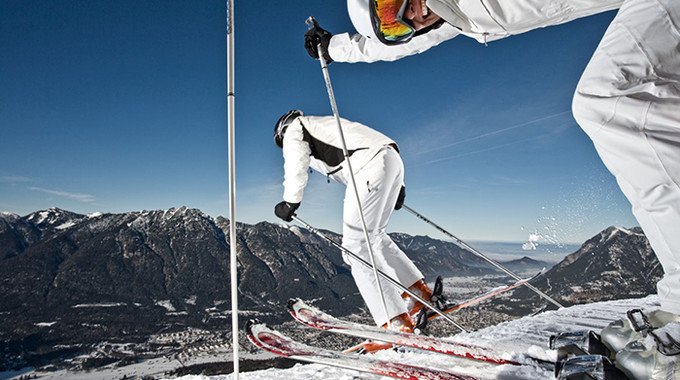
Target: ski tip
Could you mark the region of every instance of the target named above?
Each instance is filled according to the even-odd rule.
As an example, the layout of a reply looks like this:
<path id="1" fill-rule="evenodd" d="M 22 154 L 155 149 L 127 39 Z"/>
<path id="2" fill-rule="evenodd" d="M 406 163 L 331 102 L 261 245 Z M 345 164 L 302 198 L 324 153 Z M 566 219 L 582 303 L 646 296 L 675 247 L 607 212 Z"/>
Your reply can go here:
<path id="1" fill-rule="evenodd" d="M 302 301 L 300 298 L 291 298 L 288 300 L 287 307 L 291 313 L 295 311 L 295 305 Z"/>
<path id="2" fill-rule="evenodd" d="M 541 270 L 531 277 L 526 278 L 519 281 L 517 282 L 520 283 L 529 283 L 537 279 L 542 276 L 546 273 L 546 268 L 541 269 Z"/>
<path id="3" fill-rule="evenodd" d="M 244 331 L 245 330 L 247 335 L 252 336 L 253 334 L 253 327 L 257 325 L 261 325 L 263 324 L 260 320 L 256 319 L 251 319 L 247 321 L 244 327 Z"/>

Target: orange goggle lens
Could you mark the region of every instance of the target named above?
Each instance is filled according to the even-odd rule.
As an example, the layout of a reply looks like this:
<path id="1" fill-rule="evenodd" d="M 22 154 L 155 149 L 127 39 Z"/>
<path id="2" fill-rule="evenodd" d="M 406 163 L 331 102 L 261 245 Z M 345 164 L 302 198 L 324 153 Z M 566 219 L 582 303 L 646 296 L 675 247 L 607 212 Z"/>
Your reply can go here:
<path id="1" fill-rule="evenodd" d="M 402 22 L 402 16 L 408 2 L 408 0 L 371 0 L 371 18 L 374 31 L 378 37 L 383 43 L 390 44 L 396 44 L 406 42 L 414 35 L 415 29 L 409 25 Z"/>

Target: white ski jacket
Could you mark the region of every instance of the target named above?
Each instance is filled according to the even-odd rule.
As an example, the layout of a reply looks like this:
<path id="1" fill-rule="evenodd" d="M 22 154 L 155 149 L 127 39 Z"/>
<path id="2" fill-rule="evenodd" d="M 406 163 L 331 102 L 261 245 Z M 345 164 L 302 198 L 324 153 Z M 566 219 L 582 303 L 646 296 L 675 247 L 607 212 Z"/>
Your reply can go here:
<path id="1" fill-rule="evenodd" d="M 338 135 L 337 124 L 333 116 L 301 116 L 296 119 L 287 127 L 283 140 L 284 174 L 284 191 L 283 200 L 290 203 L 298 203 L 302 201 L 303 191 L 308 181 L 308 169 L 311 168 L 343 184 L 347 184 L 349 180 L 349 172 L 345 160 L 342 144 Z M 352 168 L 355 173 L 361 170 L 382 149 L 390 144 L 397 149 L 395 142 L 381 133 L 361 124 L 340 118 L 343 132 Z"/>
<path id="2" fill-rule="evenodd" d="M 333 61 L 352 63 L 357 62 L 392 61 L 411 55 L 420 53 L 460 34 L 473 38 L 482 43 L 500 39 L 511 35 L 523 33 L 538 28 L 560 24 L 579 18 L 619 8 L 624 0 L 427 0 L 426 5 L 446 22 L 441 27 L 414 37 L 407 43 L 388 46 L 376 40 L 369 39 L 359 34 L 350 35 L 346 33 L 334 35 L 329 43 L 328 52 Z"/>

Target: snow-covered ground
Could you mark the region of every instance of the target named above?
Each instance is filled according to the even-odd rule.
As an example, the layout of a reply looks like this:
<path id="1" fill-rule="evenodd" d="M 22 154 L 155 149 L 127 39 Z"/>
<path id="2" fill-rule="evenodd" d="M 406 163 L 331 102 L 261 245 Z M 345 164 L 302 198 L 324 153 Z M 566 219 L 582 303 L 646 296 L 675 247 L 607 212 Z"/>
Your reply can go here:
<path id="1" fill-rule="evenodd" d="M 612 321 L 623 317 L 626 311 L 635 308 L 654 310 L 659 308 L 658 299 L 655 295 L 640 299 L 633 299 L 604 302 L 575 306 L 524 318 L 494 326 L 470 333 L 456 335 L 450 338 L 454 341 L 469 342 L 505 351 L 508 355 L 519 356 L 523 353 L 529 353 L 533 356 L 554 361 L 555 352 L 548 349 L 548 343 L 550 335 L 561 332 L 590 329 L 598 332 Z M 434 353 L 410 351 L 406 352 L 383 351 L 373 355 L 379 358 L 403 361 L 410 364 L 433 368 L 446 369 L 486 379 L 549 379 L 554 377 L 552 371 L 531 366 L 519 367 L 508 365 L 494 366 Z M 288 369 L 270 369 L 239 374 L 239 379 L 250 380 L 336 379 L 341 380 L 366 379 L 378 379 L 382 378 L 356 372 L 314 364 L 310 365 L 300 364 Z M 180 380 L 234 380 L 234 375 L 209 376 L 182 376 Z"/>
<path id="2" fill-rule="evenodd" d="M 655 310 L 659 308 L 658 299 L 655 295 L 640 299 L 631 299 L 579 305 L 523 318 L 469 333 L 459 334 L 449 338 L 453 341 L 466 342 L 503 351 L 507 357 L 521 360 L 521 355 L 525 352 L 542 359 L 554 360 L 555 352 L 548 349 L 549 337 L 555 333 L 588 329 L 598 332 L 612 321 L 623 317 L 626 311 L 636 308 Z M 553 379 L 553 372 L 547 369 L 529 366 L 519 367 L 507 365 L 496 366 L 434 353 L 411 350 L 404 352 L 397 352 L 389 350 L 373 354 L 377 358 L 395 360 L 415 365 L 431 368 L 438 368 L 487 379 Z M 164 377 L 163 372 L 177 367 L 178 362 L 165 359 L 153 359 L 129 366 L 117 368 L 103 368 L 89 372 L 58 371 L 49 373 L 31 372 L 20 374 L 35 376 L 40 379 L 108 379 L 117 380 L 126 376 L 130 377 L 151 375 L 158 379 Z M 271 369 L 239 373 L 239 379 L 250 380 L 288 380 L 311 379 L 328 380 L 381 379 L 382 377 L 314 364 L 299 364 L 289 369 Z M 182 380 L 231 380 L 236 378 L 232 375 L 208 376 L 190 375 L 178 378 Z M 224 352 L 218 355 L 201 358 L 198 362 L 212 362 L 229 360 L 231 353 Z M 271 358 L 272 354 L 262 353 L 260 358 Z"/>
<path id="3" fill-rule="evenodd" d="M 56 380 L 119 380 L 124 378 L 131 379 L 138 379 L 144 377 L 148 377 L 156 379 L 163 378 L 165 373 L 173 370 L 183 365 L 193 365 L 206 363 L 223 362 L 231 359 L 233 355 L 231 351 L 225 351 L 202 355 L 189 358 L 183 358 L 181 364 L 177 359 L 163 358 L 159 358 L 144 360 L 137 363 L 119 367 L 115 365 L 110 365 L 87 371 L 81 371 L 61 370 L 50 372 L 39 372 L 28 369 L 22 371 L 0 372 L 0 380 L 17 380 L 23 376 L 30 376 L 31 379 Z M 275 357 L 275 355 L 265 352 L 261 352 L 254 354 L 244 353 L 243 358 L 254 360 L 263 360 Z"/>

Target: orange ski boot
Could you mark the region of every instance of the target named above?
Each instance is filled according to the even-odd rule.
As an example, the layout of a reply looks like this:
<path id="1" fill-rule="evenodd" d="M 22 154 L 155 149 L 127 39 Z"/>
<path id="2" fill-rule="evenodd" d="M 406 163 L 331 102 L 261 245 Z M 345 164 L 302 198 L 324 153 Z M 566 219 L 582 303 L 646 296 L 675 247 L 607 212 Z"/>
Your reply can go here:
<path id="1" fill-rule="evenodd" d="M 408 293 L 404 292 L 401 296 L 407 306 L 408 313 L 412 320 L 415 320 L 418 314 L 423 308 L 425 305 L 421 302 L 415 298 L 410 296 Z M 426 284 L 423 279 L 421 279 L 415 283 L 407 289 L 412 292 L 426 301 L 430 301 L 432 297 L 433 293 Z"/>

